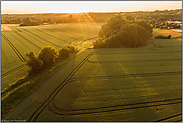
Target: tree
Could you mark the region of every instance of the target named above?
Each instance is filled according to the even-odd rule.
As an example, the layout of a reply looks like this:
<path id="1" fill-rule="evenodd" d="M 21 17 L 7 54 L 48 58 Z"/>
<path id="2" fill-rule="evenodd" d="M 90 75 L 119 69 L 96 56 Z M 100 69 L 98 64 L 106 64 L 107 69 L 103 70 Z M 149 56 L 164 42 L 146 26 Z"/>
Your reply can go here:
<path id="1" fill-rule="evenodd" d="M 22 21 L 22 19 L 21 18 L 17 18 L 15 21 L 16 24 L 20 24 Z"/>
<path id="2" fill-rule="evenodd" d="M 29 74 L 38 73 L 42 70 L 42 66 L 43 64 L 42 60 L 41 60 L 37 57 L 33 51 L 29 52 L 27 52 L 26 55 L 28 58 L 26 65 L 30 67 L 31 68 L 29 72 Z"/>
<path id="3" fill-rule="evenodd" d="M 32 24 L 31 23 L 31 22 L 30 18 L 24 18 L 23 20 L 23 24 L 28 25 Z"/>
<path id="4" fill-rule="evenodd" d="M 102 26 L 98 37 L 99 37 L 97 41 L 93 43 L 95 49 L 96 48 L 117 47 L 123 47 L 121 46 L 132 47 L 145 46 L 150 36 L 151 27 L 145 22 L 141 21 L 142 22 L 134 23 L 130 24 L 120 16 L 115 16 L 111 18 Z"/>
<path id="5" fill-rule="evenodd" d="M 64 60 L 68 58 L 70 53 L 69 48 L 63 48 L 59 50 L 59 54 L 58 58 L 63 59 L 64 59 Z"/>
<path id="6" fill-rule="evenodd" d="M 47 20 L 47 23 L 52 23 L 52 21 L 49 17 Z"/>
<path id="7" fill-rule="evenodd" d="M 138 43 L 138 40 L 137 40 L 139 37 L 137 29 L 137 25 L 135 24 L 129 24 L 127 25 L 123 28 L 121 29 L 118 35 L 119 38 L 118 38 L 121 43 L 123 46 L 132 47 L 136 47 Z"/>
<path id="8" fill-rule="evenodd" d="M 137 24 L 143 27 L 148 30 L 150 35 L 152 35 L 153 29 L 151 26 L 144 21 L 140 21 L 136 22 Z"/>
<path id="9" fill-rule="evenodd" d="M 101 38 L 108 38 L 112 32 L 113 33 L 119 32 L 119 30 L 125 25 L 129 23 L 120 15 L 115 15 L 117 16 L 114 16 L 108 19 L 105 24 L 101 26 L 101 31 L 100 29 L 98 37 Z"/>
<path id="10" fill-rule="evenodd" d="M 127 15 L 126 17 L 126 21 L 127 20 L 131 22 L 135 22 L 135 18 L 133 16 Z"/>
<path id="11" fill-rule="evenodd" d="M 51 46 L 47 46 L 43 48 L 40 52 L 38 56 L 38 58 L 42 60 L 43 62 L 43 66 L 46 67 L 52 66 L 58 56 L 58 52 L 53 48 Z"/>

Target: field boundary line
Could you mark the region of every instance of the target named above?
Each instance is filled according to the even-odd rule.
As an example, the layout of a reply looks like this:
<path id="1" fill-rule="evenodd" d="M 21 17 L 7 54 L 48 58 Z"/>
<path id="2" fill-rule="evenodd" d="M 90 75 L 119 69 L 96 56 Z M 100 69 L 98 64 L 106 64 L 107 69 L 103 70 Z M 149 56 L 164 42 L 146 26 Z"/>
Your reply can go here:
<path id="1" fill-rule="evenodd" d="M 26 60 L 21 54 L 18 50 L 11 42 L 5 35 L 1 33 L 2 36 L 6 41 L 9 45 L 14 51 L 22 62 L 25 62 Z"/>

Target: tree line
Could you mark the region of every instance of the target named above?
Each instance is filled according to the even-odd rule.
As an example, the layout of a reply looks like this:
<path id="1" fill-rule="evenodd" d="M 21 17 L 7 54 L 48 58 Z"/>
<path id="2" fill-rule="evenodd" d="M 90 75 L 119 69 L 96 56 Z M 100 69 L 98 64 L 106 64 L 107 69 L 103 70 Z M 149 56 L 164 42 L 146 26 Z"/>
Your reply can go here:
<path id="1" fill-rule="evenodd" d="M 52 66 L 56 63 L 54 62 L 58 62 L 66 59 L 70 57 L 69 56 L 76 52 L 77 52 L 77 51 L 74 46 L 69 46 L 65 48 L 62 48 L 58 51 L 57 51 L 53 48 L 51 46 L 47 46 L 43 48 L 42 48 L 38 55 L 36 55 L 34 51 L 26 52 L 26 55 L 28 59 L 27 58 L 27 62 L 26 65 L 30 67 L 29 74 L 30 75 L 39 73 L 43 71 L 43 70 Z"/>
<path id="2" fill-rule="evenodd" d="M 148 23 L 155 27 L 161 23 L 171 19 L 182 19 L 182 9 L 176 9 L 174 10 L 165 10 L 145 11 L 127 12 L 109 12 L 107 13 L 99 12 L 77 13 L 57 13 L 59 14 L 54 13 L 44 14 L 26 14 L 22 15 L 20 14 L 16 15 L 12 15 L 2 14 L 1 17 L 1 23 L 8 23 L 6 24 L 13 23 L 18 24 L 22 23 L 25 18 L 31 18 L 29 19 L 33 22 L 36 22 L 40 24 L 45 23 L 60 23 L 79 22 L 88 22 L 88 21 L 92 22 L 92 20 L 96 22 L 105 23 L 106 20 L 111 17 L 118 14 L 118 15 L 127 16 L 132 16 L 136 21 L 141 20 L 143 20 Z M 90 16 L 91 18 L 91 19 L 89 18 Z"/>

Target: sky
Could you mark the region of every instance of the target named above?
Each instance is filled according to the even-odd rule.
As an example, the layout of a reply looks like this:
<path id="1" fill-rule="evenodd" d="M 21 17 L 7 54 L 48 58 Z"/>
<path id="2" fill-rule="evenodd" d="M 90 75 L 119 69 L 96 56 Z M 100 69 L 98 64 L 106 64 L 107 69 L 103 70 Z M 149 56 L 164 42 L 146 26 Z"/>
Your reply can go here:
<path id="1" fill-rule="evenodd" d="M 148 11 L 161 10 L 165 10 L 182 9 L 182 1 L 1 1 L 1 14 L 23 14 L 42 13 L 70 13 L 89 12 L 123 12 L 142 11 Z"/>

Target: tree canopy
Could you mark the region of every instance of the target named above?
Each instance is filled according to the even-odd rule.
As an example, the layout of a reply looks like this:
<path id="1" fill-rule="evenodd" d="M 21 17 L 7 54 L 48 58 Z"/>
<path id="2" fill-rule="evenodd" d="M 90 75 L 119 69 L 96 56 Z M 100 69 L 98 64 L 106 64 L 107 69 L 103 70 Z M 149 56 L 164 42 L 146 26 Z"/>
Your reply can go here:
<path id="1" fill-rule="evenodd" d="M 130 47 L 137 47 L 141 46 L 146 45 L 147 42 L 152 33 L 152 29 L 149 24 L 145 23 L 147 22 L 141 21 L 135 22 L 131 17 L 127 16 L 126 18 L 121 15 L 117 15 L 110 18 L 106 21 L 104 25 L 101 26 L 101 30 L 99 32 L 98 39 L 95 43 L 94 41 L 94 46 L 95 48 L 110 47 L 125 47 L 123 46 Z M 129 20 L 130 18 L 130 22 L 129 24 Z"/>

